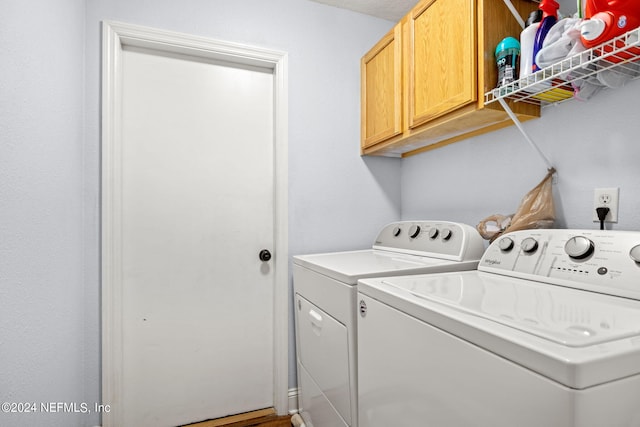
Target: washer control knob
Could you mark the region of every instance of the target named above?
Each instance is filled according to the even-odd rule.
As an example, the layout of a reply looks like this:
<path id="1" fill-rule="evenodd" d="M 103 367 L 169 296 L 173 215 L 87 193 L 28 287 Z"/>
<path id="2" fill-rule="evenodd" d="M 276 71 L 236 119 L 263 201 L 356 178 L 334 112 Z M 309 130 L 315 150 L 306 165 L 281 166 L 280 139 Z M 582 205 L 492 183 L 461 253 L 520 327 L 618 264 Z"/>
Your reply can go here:
<path id="1" fill-rule="evenodd" d="M 533 253 L 537 250 L 538 246 L 538 242 L 533 238 L 529 237 L 524 239 L 521 243 L 521 247 L 524 253 Z"/>
<path id="2" fill-rule="evenodd" d="M 589 239 L 583 236 L 574 236 L 566 242 L 565 247 L 565 251 L 569 257 L 576 259 L 583 259 L 591 255 L 594 250 L 594 246 L 593 242 Z"/>
<path id="3" fill-rule="evenodd" d="M 453 234 L 451 229 L 447 228 L 444 228 L 442 231 L 442 240 L 447 241 L 451 238 Z"/>
<path id="4" fill-rule="evenodd" d="M 637 262 L 635 263 L 640 263 L 640 245 L 636 245 L 631 249 L 629 254 L 633 261 Z"/>
<path id="5" fill-rule="evenodd" d="M 432 227 L 429 231 L 429 233 L 428 234 L 431 239 L 435 239 L 439 234 L 439 230 L 435 227 Z"/>
<path id="6" fill-rule="evenodd" d="M 499 247 L 501 251 L 503 251 L 507 252 L 513 249 L 514 245 L 514 240 L 509 237 L 502 237 L 498 242 L 498 247 Z"/>
<path id="7" fill-rule="evenodd" d="M 420 233 L 421 229 L 419 225 L 412 225 L 409 230 L 409 234 L 410 238 L 416 238 Z"/>
<path id="8" fill-rule="evenodd" d="M 397 226 L 393 228 L 392 234 L 394 237 L 398 237 L 401 233 L 401 228 Z"/>

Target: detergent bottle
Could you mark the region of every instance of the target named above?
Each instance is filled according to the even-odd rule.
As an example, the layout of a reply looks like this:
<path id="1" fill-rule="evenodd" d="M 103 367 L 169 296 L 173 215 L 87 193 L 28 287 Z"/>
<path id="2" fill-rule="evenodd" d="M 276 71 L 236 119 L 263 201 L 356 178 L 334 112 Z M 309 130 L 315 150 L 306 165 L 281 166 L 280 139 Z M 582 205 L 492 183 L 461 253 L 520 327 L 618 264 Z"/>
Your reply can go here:
<path id="1" fill-rule="evenodd" d="M 557 14 L 559 5 L 555 0 L 542 0 L 538 8 L 543 11 L 542 20 L 538 27 L 534 41 L 533 52 L 533 59 L 532 72 L 538 71 L 540 69 L 536 63 L 535 60 L 537 53 L 542 49 L 544 40 L 552 26 L 556 23 L 558 18 Z"/>
<path id="2" fill-rule="evenodd" d="M 532 73 L 533 57 L 533 48 L 537 29 L 542 18 L 542 11 L 538 9 L 531 13 L 526 22 L 526 26 L 522 31 L 520 35 L 520 42 L 521 48 L 520 59 L 519 78 L 521 79 L 531 74 Z"/>
<path id="3" fill-rule="evenodd" d="M 505 86 L 513 82 L 518 79 L 518 73 L 517 69 L 520 52 L 520 43 L 514 37 L 506 37 L 497 46 L 495 50 L 495 54 L 498 71 L 498 78 L 497 87 Z"/>
<path id="4" fill-rule="evenodd" d="M 598 45 L 623 34 L 640 26 L 640 3 L 636 0 L 587 0 L 585 6 L 585 20 L 580 26 L 581 39 L 585 47 L 590 48 Z"/>

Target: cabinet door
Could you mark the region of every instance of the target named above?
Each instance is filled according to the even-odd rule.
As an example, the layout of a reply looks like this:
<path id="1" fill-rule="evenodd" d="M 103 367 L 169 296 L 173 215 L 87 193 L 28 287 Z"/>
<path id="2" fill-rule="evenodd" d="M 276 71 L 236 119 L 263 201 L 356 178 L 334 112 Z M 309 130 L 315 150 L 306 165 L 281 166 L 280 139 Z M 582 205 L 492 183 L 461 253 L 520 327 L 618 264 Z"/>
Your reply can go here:
<path id="1" fill-rule="evenodd" d="M 402 133 L 402 91 L 401 24 L 398 24 L 361 59 L 361 121 L 362 148 L 368 147 Z"/>
<path id="2" fill-rule="evenodd" d="M 408 51 L 409 85 L 409 127 L 414 128 L 430 120 L 473 102 L 477 99 L 476 82 L 477 59 L 476 54 L 476 7 L 475 0 L 426 0 L 419 3 L 411 12 L 409 23 L 410 45 Z"/>

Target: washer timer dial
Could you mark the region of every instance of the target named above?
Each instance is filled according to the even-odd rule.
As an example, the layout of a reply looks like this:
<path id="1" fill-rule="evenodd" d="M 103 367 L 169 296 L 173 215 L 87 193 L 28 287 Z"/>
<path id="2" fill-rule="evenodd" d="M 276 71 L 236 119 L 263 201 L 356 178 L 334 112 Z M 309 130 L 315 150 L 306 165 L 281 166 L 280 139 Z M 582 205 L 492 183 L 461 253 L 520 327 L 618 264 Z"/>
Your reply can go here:
<path id="1" fill-rule="evenodd" d="M 582 259 L 586 258 L 591 255 L 594 251 L 594 246 L 593 242 L 589 239 L 583 236 L 574 236 L 567 241 L 565 245 L 565 251 L 569 257 L 576 259 Z"/>

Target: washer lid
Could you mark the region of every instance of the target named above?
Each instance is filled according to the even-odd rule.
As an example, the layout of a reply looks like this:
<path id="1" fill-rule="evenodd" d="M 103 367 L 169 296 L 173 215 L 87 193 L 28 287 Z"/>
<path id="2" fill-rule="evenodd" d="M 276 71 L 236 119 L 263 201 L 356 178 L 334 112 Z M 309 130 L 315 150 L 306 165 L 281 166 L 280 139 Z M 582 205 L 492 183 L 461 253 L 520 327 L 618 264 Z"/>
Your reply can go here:
<path id="1" fill-rule="evenodd" d="M 389 276 L 399 276 L 409 274 L 417 274 L 431 272 L 438 272 L 468 270 L 477 268 L 478 261 L 470 261 L 460 262 L 422 256 L 412 255 L 380 250 L 369 249 L 365 250 L 293 256 L 294 263 L 330 277 L 346 284 L 355 285 L 359 279 L 372 277 Z"/>
<path id="2" fill-rule="evenodd" d="M 383 280 L 383 282 L 406 290 L 416 297 L 435 301 L 472 315 L 478 316 L 563 345 L 574 347 L 584 347 L 633 336 L 640 335 L 640 301 L 631 300 L 594 293 L 497 276 L 466 275 L 468 276 L 446 276 L 427 280 L 414 278 Z"/>
<path id="3" fill-rule="evenodd" d="M 476 271 L 390 278 L 370 279 L 359 282 L 358 291 L 466 340 L 573 388 L 583 388 L 640 373 L 640 366 L 637 362 L 640 357 L 640 301 L 617 297 Z"/>

